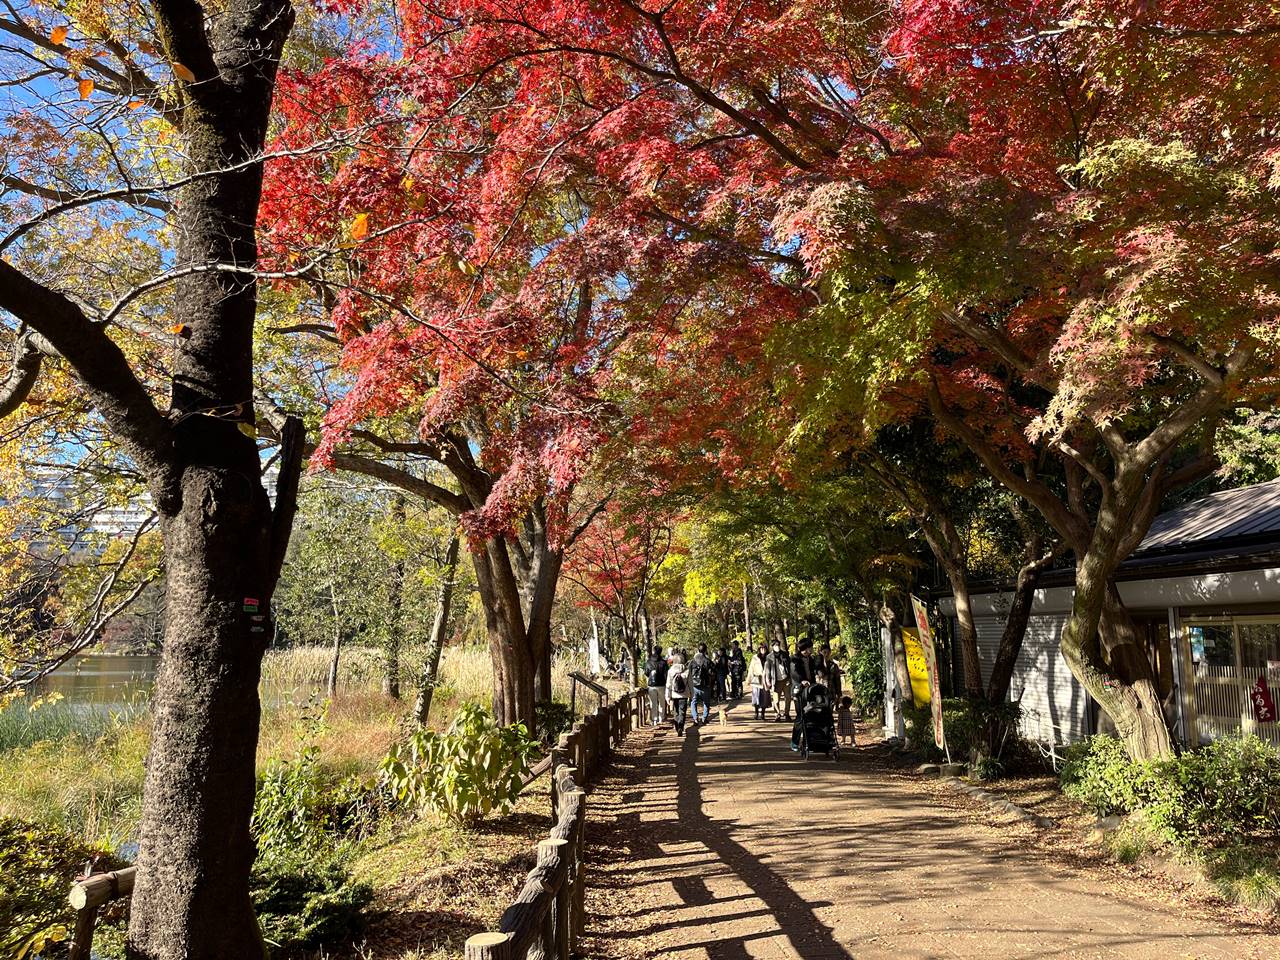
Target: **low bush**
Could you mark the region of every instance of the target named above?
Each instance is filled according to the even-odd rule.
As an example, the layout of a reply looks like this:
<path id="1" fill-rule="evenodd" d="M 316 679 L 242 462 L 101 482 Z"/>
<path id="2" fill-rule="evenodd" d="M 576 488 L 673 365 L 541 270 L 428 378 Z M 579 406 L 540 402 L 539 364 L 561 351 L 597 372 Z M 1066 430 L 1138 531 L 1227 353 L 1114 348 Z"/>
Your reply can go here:
<path id="1" fill-rule="evenodd" d="M 364 925 L 363 909 L 373 899 L 373 888 L 367 884 L 353 880 L 344 856 L 332 856 L 308 859 L 279 857 L 256 864 L 251 879 L 251 893 L 265 940 L 273 947 L 273 955 L 287 955 L 325 945 L 340 944 L 358 934 Z"/>
<path id="2" fill-rule="evenodd" d="M 1256 737 L 1221 740 L 1174 758 L 1141 762 L 1130 761 L 1119 739 L 1097 735 L 1071 748 L 1061 775 L 1064 792 L 1087 805 L 1098 815 L 1128 814 L 1139 810 L 1166 842 L 1185 849 L 1232 844 L 1255 837 L 1270 837 L 1280 833 L 1280 751 Z"/>
<path id="3" fill-rule="evenodd" d="M 548 746 L 553 745 L 562 733 L 566 732 L 573 726 L 574 714 L 570 705 L 561 701 L 552 700 L 537 703 L 535 707 L 535 720 L 538 738 L 541 743 Z"/>
<path id="4" fill-rule="evenodd" d="M 49 950 L 70 942 L 75 917 L 66 898 L 72 882 L 90 860 L 96 862 L 101 870 L 115 869 L 124 865 L 106 853 L 68 834 L 13 818 L 0 817 L 0 958 L 20 958 L 50 955 Z M 124 903 L 114 903 L 103 910 L 104 921 L 109 922 L 125 911 Z"/>
<path id="5" fill-rule="evenodd" d="M 1006 702 L 997 704 L 960 698 L 944 698 L 943 703 L 943 724 L 947 742 L 952 758 L 958 761 L 967 761 L 975 753 L 981 762 L 975 764 L 975 771 L 983 779 L 992 779 L 1003 774 L 1004 766 L 1001 760 L 1003 748 L 1017 738 L 1016 729 L 1021 710 L 1017 703 Z M 945 752 L 935 745 L 931 707 L 904 706 L 904 717 L 911 749 L 926 759 L 936 761 L 945 758 Z M 992 730 L 996 731 L 995 738 L 997 749 L 991 750 Z"/>
<path id="6" fill-rule="evenodd" d="M 532 758 L 539 752 L 539 745 L 521 724 L 501 728 L 484 708 L 471 704 L 464 705 L 445 734 L 419 730 L 404 745 L 394 745 L 381 766 L 384 779 L 397 801 L 421 808 L 430 809 L 453 822 L 470 825 L 492 812 L 506 813 L 519 795 Z"/>
<path id="7" fill-rule="evenodd" d="M 1098 735 L 1071 745 L 1067 750 L 1060 778 L 1064 793 L 1082 803 L 1100 817 L 1128 813 L 1143 806 L 1152 792 L 1149 769 L 1131 761 L 1120 740 L 1106 735 Z"/>

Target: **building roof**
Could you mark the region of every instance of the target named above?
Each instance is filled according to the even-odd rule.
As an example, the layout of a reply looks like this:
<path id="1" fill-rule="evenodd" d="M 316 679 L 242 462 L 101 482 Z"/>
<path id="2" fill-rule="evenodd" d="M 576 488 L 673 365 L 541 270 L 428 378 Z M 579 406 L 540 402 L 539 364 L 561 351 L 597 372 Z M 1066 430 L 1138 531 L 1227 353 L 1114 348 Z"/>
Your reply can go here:
<path id="1" fill-rule="evenodd" d="M 1250 486 L 1216 492 L 1159 515 L 1135 553 L 1135 557 L 1171 552 L 1204 549 L 1212 543 L 1256 541 L 1280 537 L 1280 479 Z"/>

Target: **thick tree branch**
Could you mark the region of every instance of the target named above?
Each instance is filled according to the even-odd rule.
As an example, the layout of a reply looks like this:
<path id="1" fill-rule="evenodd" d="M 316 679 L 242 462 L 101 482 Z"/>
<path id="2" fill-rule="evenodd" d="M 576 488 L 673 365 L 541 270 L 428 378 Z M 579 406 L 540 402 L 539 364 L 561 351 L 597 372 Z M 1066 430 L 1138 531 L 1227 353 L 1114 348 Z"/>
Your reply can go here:
<path id="1" fill-rule="evenodd" d="M 98 411 L 154 485 L 166 481 L 172 458 L 172 432 L 169 422 L 159 413 L 145 387 L 135 376 L 125 355 L 102 327 L 91 322 L 78 305 L 62 294 L 34 280 L 5 261 L 0 259 L 0 306 L 41 335 L 69 364 Z"/>

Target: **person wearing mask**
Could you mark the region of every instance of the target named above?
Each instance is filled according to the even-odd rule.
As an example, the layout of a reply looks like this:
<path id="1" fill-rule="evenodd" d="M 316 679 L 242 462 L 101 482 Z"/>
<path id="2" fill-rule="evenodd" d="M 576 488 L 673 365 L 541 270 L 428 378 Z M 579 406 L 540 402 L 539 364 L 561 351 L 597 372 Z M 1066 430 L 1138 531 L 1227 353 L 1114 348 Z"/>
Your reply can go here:
<path id="1" fill-rule="evenodd" d="M 773 704 L 775 721 L 790 720 L 792 690 L 790 668 L 790 658 L 785 648 L 779 641 L 775 640 L 766 661 L 766 674 Z"/>
<path id="2" fill-rule="evenodd" d="M 651 726 L 656 727 L 665 720 L 665 706 L 666 702 L 665 691 L 668 673 L 668 666 L 658 646 L 654 646 L 645 664 L 651 715 Z"/>
<path id="3" fill-rule="evenodd" d="M 747 665 L 743 651 L 739 642 L 735 640 L 729 656 L 729 678 L 730 696 L 735 700 L 741 699 L 743 692 L 743 681 L 746 671 Z"/>
<path id="4" fill-rule="evenodd" d="M 683 653 L 678 651 L 673 654 L 670 668 L 667 675 L 666 688 L 666 696 L 670 709 L 676 734 L 683 737 L 687 716 L 687 709 L 692 690 Z"/>
<path id="5" fill-rule="evenodd" d="M 753 656 L 747 671 L 747 678 L 751 693 L 751 700 L 756 720 L 765 720 L 765 710 L 769 707 L 770 691 L 767 676 L 766 661 L 768 657 L 768 649 L 762 642 Z"/>
<path id="6" fill-rule="evenodd" d="M 716 666 L 707 653 L 706 644 L 700 644 L 697 652 L 688 665 L 688 680 L 691 688 L 692 710 L 692 719 L 695 724 L 701 724 L 709 721 L 711 700 L 715 688 L 716 676 Z M 700 705 L 702 709 L 701 717 L 699 713 Z"/>
<path id="7" fill-rule="evenodd" d="M 791 658 L 790 667 L 791 686 L 796 708 L 796 719 L 793 727 L 791 745 L 793 751 L 799 750 L 804 711 L 808 688 L 815 685 L 818 671 L 812 655 L 812 643 L 806 640 L 799 643 L 796 656 Z"/>

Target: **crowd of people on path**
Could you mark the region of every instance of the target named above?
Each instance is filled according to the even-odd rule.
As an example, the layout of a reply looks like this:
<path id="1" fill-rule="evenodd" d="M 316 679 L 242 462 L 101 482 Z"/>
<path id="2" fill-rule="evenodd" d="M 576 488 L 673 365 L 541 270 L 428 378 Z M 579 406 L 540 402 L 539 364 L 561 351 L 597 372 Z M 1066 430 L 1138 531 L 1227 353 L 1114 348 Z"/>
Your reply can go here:
<path id="1" fill-rule="evenodd" d="M 739 641 L 710 654 L 706 644 L 700 644 L 692 658 L 679 649 L 670 649 L 665 656 L 657 645 L 652 648 L 644 666 L 652 725 L 656 727 L 670 719 L 678 736 L 683 736 L 688 722 L 700 725 L 710 722 L 713 705 L 741 699 L 748 687 L 755 720 L 781 722 L 792 723 L 792 750 L 799 750 L 806 707 L 824 701 L 832 706 L 839 737 L 852 746 L 854 726 L 850 698 L 842 695 L 843 671 L 826 643 L 816 653 L 811 639 L 798 640 L 795 654 L 789 653 L 787 644 L 775 638 L 770 645 L 761 642 L 748 661 Z"/>

